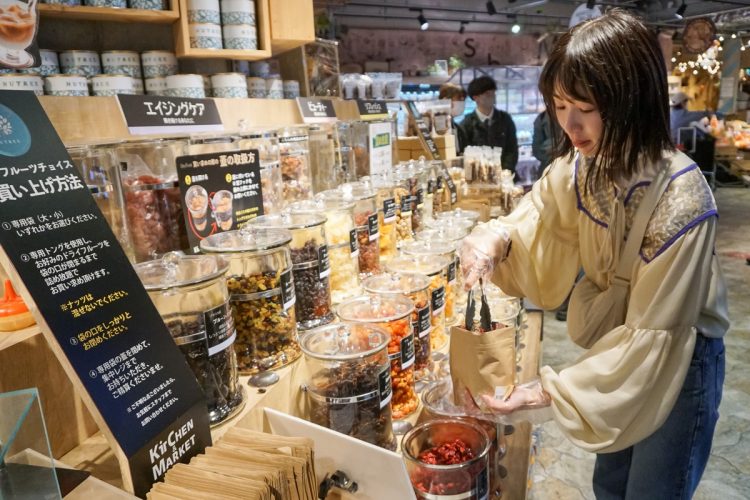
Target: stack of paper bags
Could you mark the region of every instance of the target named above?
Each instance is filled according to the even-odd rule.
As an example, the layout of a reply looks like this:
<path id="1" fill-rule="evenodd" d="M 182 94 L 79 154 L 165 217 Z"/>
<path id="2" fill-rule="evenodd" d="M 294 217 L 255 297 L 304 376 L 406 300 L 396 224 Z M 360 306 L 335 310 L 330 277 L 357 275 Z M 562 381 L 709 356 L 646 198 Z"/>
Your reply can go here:
<path id="1" fill-rule="evenodd" d="M 313 440 L 305 438 L 282 437 L 244 429 L 232 428 L 215 445 L 206 449 L 204 454 L 193 457 L 189 464 L 177 464 L 167 472 L 163 483 L 156 483 L 146 497 L 150 500 L 225 500 L 317 500 L 317 490 L 313 452 Z"/>

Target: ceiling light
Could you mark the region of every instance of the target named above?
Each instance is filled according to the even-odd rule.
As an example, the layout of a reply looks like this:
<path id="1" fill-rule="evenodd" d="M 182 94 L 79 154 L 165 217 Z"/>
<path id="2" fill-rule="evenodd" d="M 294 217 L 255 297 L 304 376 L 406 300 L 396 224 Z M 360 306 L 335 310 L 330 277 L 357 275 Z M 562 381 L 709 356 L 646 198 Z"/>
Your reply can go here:
<path id="1" fill-rule="evenodd" d="M 672 63 L 674 63 L 678 60 L 674 57 L 672 57 L 671 60 Z"/>
<path id="2" fill-rule="evenodd" d="M 511 28 L 511 32 L 514 34 L 516 34 L 520 33 L 521 29 L 521 27 L 518 23 L 514 23 Z"/>
<path id="3" fill-rule="evenodd" d="M 429 27 L 429 23 L 425 16 L 424 15 L 420 9 L 420 12 L 417 18 L 419 23 L 420 23 L 420 29 L 423 31 L 428 29 Z"/>
<path id="4" fill-rule="evenodd" d="M 683 0 L 680 6 L 677 10 L 675 14 L 675 17 L 679 19 L 683 19 L 687 6 L 685 3 L 685 0 Z"/>
<path id="5" fill-rule="evenodd" d="M 732 39 L 736 39 L 737 38 L 737 34 L 736 33 L 732 33 L 731 37 Z"/>
<path id="6" fill-rule="evenodd" d="M 459 33 L 462 34 L 465 32 L 465 26 L 469 23 L 465 21 L 460 21 Z"/>
<path id="7" fill-rule="evenodd" d="M 486 9 L 488 14 L 490 15 L 494 15 L 498 12 L 497 11 L 492 1 L 491 0 L 486 2 Z"/>
<path id="8" fill-rule="evenodd" d="M 745 45 L 741 45 L 740 49 L 741 51 L 745 51 L 746 50 Z"/>
<path id="9" fill-rule="evenodd" d="M 587 9 L 591 10 L 594 8 L 595 4 L 595 0 L 587 0 L 587 4 L 586 5 Z"/>
<path id="10" fill-rule="evenodd" d="M 693 70 L 693 75 L 698 75 L 698 70 L 696 69 L 697 70 Z"/>
<path id="11" fill-rule="evenodd" d="M 719 36 L 719 41 L 722 42 L 725 40 L 724 36 L 722 35 Z"/>

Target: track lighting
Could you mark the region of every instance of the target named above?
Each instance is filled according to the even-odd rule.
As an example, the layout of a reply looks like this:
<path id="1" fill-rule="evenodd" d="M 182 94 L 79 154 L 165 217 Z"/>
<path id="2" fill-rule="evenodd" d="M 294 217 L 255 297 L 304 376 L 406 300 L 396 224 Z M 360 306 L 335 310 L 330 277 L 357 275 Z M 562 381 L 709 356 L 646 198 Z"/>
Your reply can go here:
<path id="1" fill-rule="evenodd" d="M 409 10 L 411 11 L 418 12 L 418 14 L 417 19 L 420 25 L 420 29 L 423 31 L 427 30 L 429 27 L 429 22 L 425 16 L 424 17 L 423 9 L 417 8 L 410 8 Z"/>
<path id="2" fill-rule="evenodd" d="M 489 15 L 493 15 L 497 14 L 497 11 L 492 1 L 491 0 L 486 2 L 486 8 L 487 12 Z"/>
<path id="3" fill-rule="evenodd" d="M 469 23 L 465 21 L 460 21 L 459 33 L 462 34 L 465 32 L 465 26 Z"/>
<path id="4" fill-rule="evenodd" d="M 587 9 L 591 10 L 594 8 L 595 4 L 595 0 L 587 0 L 587 4 L 586 5 Z"/>
<path id="5" fill-rule="evenodd" d="M 521 28 L 520 24 L 516 23 L 514 23 L 511 28 L 511 32 L 514 34 L 516 34 L 520 33 L 521 29 Z"/>
<path id="6" fill-rule="evenodd" d="M 677 10 L 674 16 L 678 19 L 683 19 L 687 6 L 685 2 L 685 0 L 682 0 L 682 2 L 680 6 Z"/>

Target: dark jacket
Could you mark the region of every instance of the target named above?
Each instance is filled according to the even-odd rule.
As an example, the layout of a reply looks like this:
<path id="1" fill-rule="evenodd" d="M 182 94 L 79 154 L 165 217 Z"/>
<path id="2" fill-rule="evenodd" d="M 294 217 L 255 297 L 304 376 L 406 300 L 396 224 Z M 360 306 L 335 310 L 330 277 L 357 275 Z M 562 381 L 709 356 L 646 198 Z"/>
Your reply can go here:
<path id="1" fill-rule="evenodd" d="M 532 153 L 535 158 L 540 161 L 540 171 L 544 169 L 551 161 L 552 150 L 554 145 L 553 141 L 552 124 L 547 111 L 542 111 L 536 118 L 534 122 L 534 126 L 532 148 Z"/>
<path id="2" fill-rule="evenodd" d="M 515 125 L 510 115 L 495 108 L 489 126 L 480 122 L 476 113 L 468 114 L 458 127 L 458 141 L 461 153 L 466 146 L 489 146 L 502 148 L 502 167 L 515 172 L 515 167 L 518 160 L 518 145 Z"/>

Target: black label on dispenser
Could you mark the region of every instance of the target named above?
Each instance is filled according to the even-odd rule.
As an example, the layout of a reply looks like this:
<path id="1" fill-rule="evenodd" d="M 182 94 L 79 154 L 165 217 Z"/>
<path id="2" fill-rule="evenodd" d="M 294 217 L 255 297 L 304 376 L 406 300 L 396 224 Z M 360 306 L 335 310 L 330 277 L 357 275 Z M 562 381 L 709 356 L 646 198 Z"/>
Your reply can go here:
<path id="1" fill-rule="evenodd" d="M 444 169 L 442 175 L 444 178 L 450 192 L 451 199 L 451 203 L 454 204 L 457 202 L 457 189 L 455 184 L 448 171 Z"/>
<path id="2" fill-rule="evenodd" d="M 413 205 L 415 201 L 415 197 L 411 195 L 406 196 L 402 196 L 401 201 L 401 206 L 400 208 L 402 216 L 406 216 L 411 214 Z"/>
<path id="3" fill-rule="evenodd" d="M 383 201 L 383 223 L 387 224 L 395 221 L 397 212 L 395 199 L 387 199 Z"/>
<path id="4" fill-rule="evenodd" d="M 447 277 L 448 283 L 452 283 L 456 281 L 456 279 L 457 263 L 455 259 L 448 265 Z"/>
<path id="5" fill-rule="evenodd" d="M 236 334 L 229 304 L 227 303 L 205 312 L 204 316 L 209 357 L 217 354 L 232 346 L 235 340 Z"/>
<path id="6" fill-rule="evenodd" d="M 392 396 L 392 381 L 391 377 L 390 364 L 386 369 L 381 372 L 378 377 L 378 383 L 380 402 L 380 408 L 382 409 L 390 403 Z"/>
<path id="7" fill-rule="evenodd" d="M 427 185 L 427 190 L 428 194 L 432 194 L 435 192 L 436 186 L 436 181 L 433 179 L 429 179 Z"/>
<path id="8" fill-rule="evenodd" d="M 327 245 L 321 245 L 318 250 L 319 275 L 321 279 L 326 278 L 330 273 L 330 261 L 328 253 L 328 249 Z"/>
<path id="9" fill-rule="evenodd" d="M 400 357 L 401 370 L 404 370 L 413 365 L 415 358 L 415 351 L 414 334 L 404 337 L 401 341 L 401 359 Z"/>
<path id="10" fill-rule="evenodd" d="M 294 306 L 296 301 L 296 295 L 291 268 L 281 274 L 280 278 L 281 292 L 284 311 L 288 310 Z"/>
<path id="11" fill-rule="evenodd" d="M 476 498 L 480 500 L 484 500 L 489 498 L 489 472 L 487 467 L 486 467 L 480 471 L 476 478 L 476 483 L 475 487 L 476 491 Z"/>
<path id="12" fill-rule="evenodd" d="M 423 338 L 429 335 L 431 329 L 430 308 L 429 306 L 425 306 L 417 310 L 417 320 L 414 325 L 414 329 L 415 333 L 419 338 Z"/>
<path id="13" fill-rule="evenodd" d="M 377 240 L 379 236 L 379 232 L 378 215 L 376 214 L 371 214 L 368 218 L 368 224 L 369 240 L 372 241 Z"/>
<path id="14" fill-rule="evenodd" d="M 416 203 L 418 208 L 422 207 L 424 203 L 424 189 L 420 187 L 417 191 L 416 196 Z"/>
<path id="15" fill-rule="evenodd" d="M 357 237 L 357 229 L 353 229 L 349 232 L 349 236 L 350 252 L 351 256 L 359 256 L 359 245 Z"/>
<path id="16" fill-rule="evenodd" d="M 442 311 L 445 306 L 445 287 L 441 287 L 433 290 L 431 297 L 431 307 L 433 315 L 437 315 Z"/>

